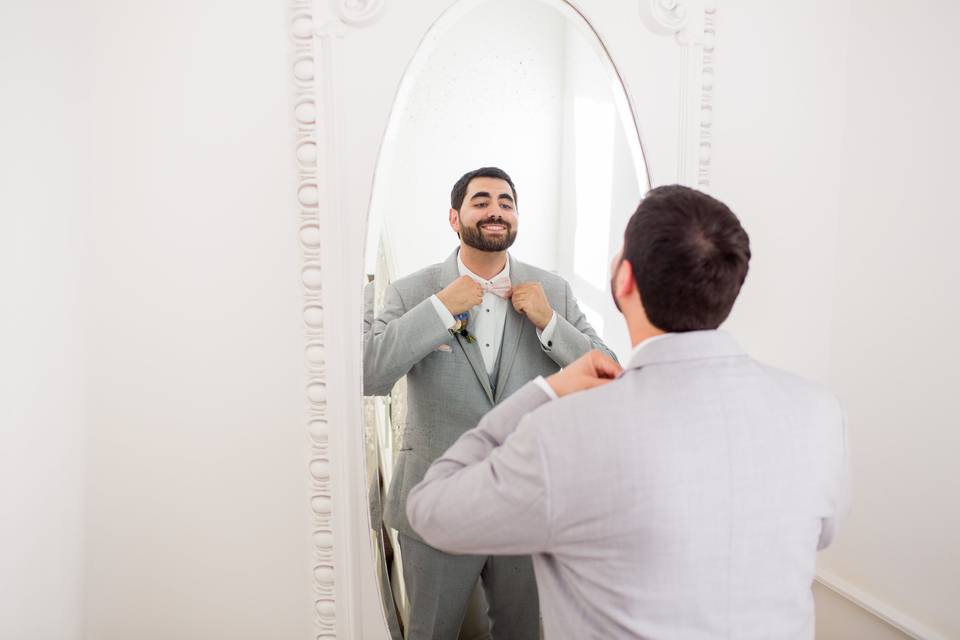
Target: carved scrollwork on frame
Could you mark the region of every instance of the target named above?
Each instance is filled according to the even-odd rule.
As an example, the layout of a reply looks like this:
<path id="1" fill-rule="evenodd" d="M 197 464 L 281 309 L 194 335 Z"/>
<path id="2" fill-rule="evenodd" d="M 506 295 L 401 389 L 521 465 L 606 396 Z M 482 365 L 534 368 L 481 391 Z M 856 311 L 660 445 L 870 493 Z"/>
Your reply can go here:
<path id="1" fill-rule="evenodd" d="M 676 0 L 643 0 L 641 6 L 641 16 L 650 30 L 664 35 L 675 34 L 686 28 L 689 22 L 689 2 L 683 2 Z"/>
<path id="2" fill-rule="evenodd" d="M 385 6 L 385 0 L 331 0 L 332 7 L 336 15 L 344 24 L 357 27 L 366 26 L 371 24 L 378 20 Z"/>
<path id="3" fill-rule="evenodd" d="M 663 35 L 672 35 L 679 46 L 683 48 L 681 58 L 681 90 L 679 104 L 680 130 L 680 147 L 678 157 L 677 182 L 702 189 L 709 188 L 712 147 L 713 103 L 715 54 L 717 27 L 717 0 L 640 0 L 640 13 L 642 20 L 651 31 Z"/>
<path id="4" fill-rule="evenodd" d="M 326 413 L 326 377 L 324 351 L 324 302 L 322 294 L 322 273 L 320 264 L 321 234 L 318 222 L 319 206 L 317 127 L 319 117 L 314 85 L 315 76 L 314 23 L 312 0 L 292 0 L 290 30 L 293 47 L 291 70 L 294 93 L 295 158 L 297 169 L 296 199 L 299 217 L 299 242 L 302 254 L 301 275 L 305 339 L 307 427 L 310 450 L 309 474 L 312 539 L 314 632 L 317 638 L 336 638 L 336 600 L 334 588 L 333 528 L 331 520 L 330 453 L 329 426 Z"/>
<path id="5" fill-rule="evenodd" d="M 704 14 L 704 23 L 702 47 L 702 60 L 700 66 L 701 97 L 700 102 L 699 137 L 699 159 L 697 173 L 697 187 L 706 189 L 710 184 L 710 171 L 712 148 L 713 101 L 716 36 L 716 5 L 705 7 Z"/>
<path id="6" fill-rule="evenodd" d="M 366 26 L 376 21 L 382 13 L 386 0 L 329 0 L 324 7 L 315 0 L 290 0 L 290 30 L 292 45 L 290 68 L 293 90 L 293 118 L 295 129 L 294 155 L 297 169 L 296 199 L 299 221 L 298 239 L 301 250 L 301 277 L 305 339 L 306 395 L 306 424 L 310 450 L 308 468 L 312 541 L 312 574 L 313 636 L 317 640 L 334 640 L 343 634 L 337 632 L 352 626 L 350 596 L 343 602 L 338 601 L 337 577 L 345 550 L 336 548 L 333 519 L 345 516 L 334 512 L 337 496 L 333 482 L 345 482 L 334 465 L 345 452 L 336 449 L 338 441 L 331 429 L 331 412 L 328 400 L 327 362 L 330 352 L 326 341 L 324 283 L 328 276 L 323 265 L 329 251 L 322 241 L 325 231 L 322 217 L 335 197 L 328 178 L 323 179 L 335 154 L 335 106 L 331 99 L 333 82 L 332 63 L 334 41 L 344 34 L 345 28 Z M 319 60 L 324 67 L 316 69 Z"/>

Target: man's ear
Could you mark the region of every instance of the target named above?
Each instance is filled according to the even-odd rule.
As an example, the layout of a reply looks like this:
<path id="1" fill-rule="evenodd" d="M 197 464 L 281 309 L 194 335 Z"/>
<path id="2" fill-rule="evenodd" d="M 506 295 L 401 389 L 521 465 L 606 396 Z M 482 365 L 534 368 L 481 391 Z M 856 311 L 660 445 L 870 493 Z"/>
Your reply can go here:
<path id="1" fill-rule="evenodd" d="M 449 222 L 451 229 L 455 231 L 459 237 L 460 232 L 459 215 L 458 210 L 451 208 L 449 211 Z"/>
<path id="2" fill-rule="evenodd" d="M 637 292 L 637 288 L 631 263 L 627 260 L 623 258 L 618 265 L 615 281 L 616 294 L 618 299 L 625 299 L 629 296 L 633 295 Z"/>

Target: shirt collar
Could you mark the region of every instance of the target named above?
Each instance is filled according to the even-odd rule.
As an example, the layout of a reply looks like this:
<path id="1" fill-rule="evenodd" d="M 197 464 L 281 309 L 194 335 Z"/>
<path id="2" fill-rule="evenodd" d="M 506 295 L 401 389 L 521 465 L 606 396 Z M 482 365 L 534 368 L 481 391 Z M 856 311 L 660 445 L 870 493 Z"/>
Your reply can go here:
<path id="1" fill-rule="evenodd" d="M 643 340 L 636 345 L 633 350 L 628 361 L 633 360 L 636 355 L 647 346 L 659 340 L 672 335 L 670 332 L 649 337 Z"/>
<path id="2" fill-rule="evenodd" d="M 476 281 L 480 283 L 488 283 L 500 277 L 510 277 L 510 256 L 508 255 L 503 270 L 494 276 L 492 280 L 487 280 L 476 274 L 466 267 L 462 261 L 459 251 L 457 257 L 457 261 L 459 273 L 461 276 L 465 275 L 469 276 Z"/>
<path id="3" fill-rule="evenodd" d="M 669 333 L 655 338 L 651 338 L 638 345 L 624 369 L 638 369 L 647 365 L 698 360 L 721 357 L 747 357 L 746 354 L 729 334 L 721 330 L 700 330 L 696 331 Z"/>

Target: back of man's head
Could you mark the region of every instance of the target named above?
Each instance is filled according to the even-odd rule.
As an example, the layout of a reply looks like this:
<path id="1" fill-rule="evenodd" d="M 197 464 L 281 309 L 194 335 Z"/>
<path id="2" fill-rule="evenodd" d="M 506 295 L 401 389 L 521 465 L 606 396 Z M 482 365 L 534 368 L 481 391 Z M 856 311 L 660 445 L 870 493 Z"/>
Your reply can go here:
<path id="1" fill-rule="evenodd" d="M 716 329 L 729 315 L 747 274 L 750 257 L 749 237 L 734 214 L 725 204 L 697 190 L 677 185 L 654 188 L 648 192 L 629 221 L 625 232 L 623 258 L 630 263 L 647 319 L 656 327 L 667 332 L 681 332 Z"/>

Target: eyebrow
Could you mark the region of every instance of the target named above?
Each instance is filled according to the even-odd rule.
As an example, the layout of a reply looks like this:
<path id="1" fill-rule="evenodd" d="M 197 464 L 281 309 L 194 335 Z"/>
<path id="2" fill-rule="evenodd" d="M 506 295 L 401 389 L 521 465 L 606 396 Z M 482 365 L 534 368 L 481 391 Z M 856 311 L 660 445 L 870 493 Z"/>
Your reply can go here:
<path id="1" fill-rule="evenodd" d="M 490 198 L 491 194 L 485 191 L 481 191 L 474 194 L 470 199 L 471 201 L 480 198 Z M 510 201 L 510 202 L 514 202 L 514 198 L 509 194 L 503 193 L 498 196 L 498 199 L 506 199 Z"/>

